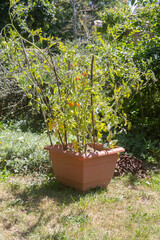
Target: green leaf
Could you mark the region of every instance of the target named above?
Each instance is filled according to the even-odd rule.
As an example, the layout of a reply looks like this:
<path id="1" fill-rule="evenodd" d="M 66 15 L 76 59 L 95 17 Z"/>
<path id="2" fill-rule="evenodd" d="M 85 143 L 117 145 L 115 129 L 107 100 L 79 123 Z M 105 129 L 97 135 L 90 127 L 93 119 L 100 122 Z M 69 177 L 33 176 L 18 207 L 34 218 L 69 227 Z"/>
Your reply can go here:
<path id="1" fill-rule="evenodd" d="M 51 44 L 50 43 L 49 48 L 50 48 L 56 44 L 55 42 Z"/>
<path id="2" fill-rule="evenodd" d="M 34 53 L 30 51 L 29 53 L 33 56 L 35 56 L 35 54 Z"/>
<path id="3" fill-rule="evenodd" d="M 50 70 L 48 66 L 46 65 L 44 65 L 44 67 L 50 74 Z"/>
<path id="4" fill-rule="evenodd" d="M 131 5 L 134 5 L 135 1 L 136 0 L 131 0 Z"/>

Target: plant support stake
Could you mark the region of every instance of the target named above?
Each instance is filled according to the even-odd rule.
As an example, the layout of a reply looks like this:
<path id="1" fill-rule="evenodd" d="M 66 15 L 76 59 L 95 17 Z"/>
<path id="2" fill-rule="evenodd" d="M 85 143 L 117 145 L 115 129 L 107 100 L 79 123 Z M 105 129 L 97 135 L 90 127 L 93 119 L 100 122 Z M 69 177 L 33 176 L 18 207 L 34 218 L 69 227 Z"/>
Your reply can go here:
<path id="1" fill-rule="evenodd" d="M 92 122 L 92 126 L 93 136 L 94 150 L 95 152 L 95 135 L 94 120 L 94 116 L 93 101 L 93 93 L 91 93 L 91 108 Z M 93 69 L 94 59 L 94 55 L 92 56 L 91 69 L 91 89 L 93 86 Z"/>

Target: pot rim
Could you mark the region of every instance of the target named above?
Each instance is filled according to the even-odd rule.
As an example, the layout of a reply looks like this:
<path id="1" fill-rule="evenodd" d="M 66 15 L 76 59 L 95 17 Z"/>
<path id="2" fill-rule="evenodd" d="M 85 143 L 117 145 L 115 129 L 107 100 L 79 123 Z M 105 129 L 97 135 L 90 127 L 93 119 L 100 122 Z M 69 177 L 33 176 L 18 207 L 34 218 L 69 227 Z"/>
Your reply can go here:
<path id="1" fill-rule="evenodd" d="M 64 154 L 68 155 L 72 156 L 71 155 L 76 157 L 80 159 L 78 160 L 83 160 L 87 158 L 91 158 L 105 156 L 116 154 L 118 154 L 125 151 L 126 150 L 122 147 L 115 147 L 111 149 L 107 149 L 105 151 L 105 149 L 103 150 L 90 153 L 84 153 L 74 152 L 70 150 L 64 150 L 62 149 L 62 145 L 58 144 L 59 145 L 48 145 L 43 148 L 46 150 L 51 151 L 55 151 L 60 153 L 64 153 Z"/>

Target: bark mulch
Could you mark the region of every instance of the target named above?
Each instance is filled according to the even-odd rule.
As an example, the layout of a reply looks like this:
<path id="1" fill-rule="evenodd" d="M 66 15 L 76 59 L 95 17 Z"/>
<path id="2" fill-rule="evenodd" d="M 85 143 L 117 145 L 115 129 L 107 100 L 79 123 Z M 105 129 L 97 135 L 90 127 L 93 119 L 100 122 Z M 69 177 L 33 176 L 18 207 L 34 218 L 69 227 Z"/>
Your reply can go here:
<path id="1" fill-rule="evenodd" d="M 131 173 L 136 175 L 141 178 L 142 178 L 146 177 L 147 173 L 147 169 L 146 171 L 143 161 L 139 159 L 134 156 L 131 156 L 127 154 L 124 155 L 123 154 L 117 162 L 116 168 L 115 171 L 114 176 L 124 176 L 126 174 Z"/>

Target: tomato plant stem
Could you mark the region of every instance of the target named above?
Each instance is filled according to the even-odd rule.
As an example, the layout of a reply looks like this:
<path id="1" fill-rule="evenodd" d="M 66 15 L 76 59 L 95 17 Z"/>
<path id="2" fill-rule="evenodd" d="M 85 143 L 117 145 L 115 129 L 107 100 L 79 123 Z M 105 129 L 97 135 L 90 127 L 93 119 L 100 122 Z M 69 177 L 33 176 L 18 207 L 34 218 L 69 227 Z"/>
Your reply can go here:
<path id="1" fill-rule="evenodd" d="M 30 66 L 29 62 L 25 49 L 24 44 L 22 38 L 21 40 L 21 44 L 25 57 L 28 67 L 29 71 L 31 75 L 32 80 L 33 82 L 36 81 L 36 83 L 41 90 L 42 94 L 43 94 L 43 98 L 45 98 L 42 100 L 46 101 L 46 99 L 44 95 L 41 87 L 37 79 L 34 74 L 30 71 Z M 43 116 L 47 131 L 47 134 L 49 138 L 51 146 L 52 144 L 53 146 L 53 144 L 50 133 L 49 128 L 47 122 L 46 115 L 45 117 L 45 112 L 43 111 L 41 99 L 40 102 L 40 108 Z M 47 101 L 46 104 L 47 106 Z M 48 107 L 49 109 L 49 106 Z"/>

